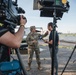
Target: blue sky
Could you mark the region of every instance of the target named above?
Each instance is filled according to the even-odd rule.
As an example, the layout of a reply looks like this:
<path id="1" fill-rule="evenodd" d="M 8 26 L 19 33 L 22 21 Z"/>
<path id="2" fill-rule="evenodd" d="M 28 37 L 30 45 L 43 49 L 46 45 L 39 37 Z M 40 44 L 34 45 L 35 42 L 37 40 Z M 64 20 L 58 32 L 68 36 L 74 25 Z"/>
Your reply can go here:
<path id="1" fill-rule="evenodd" d="M 27 13 L 23 14 L 26 16 L 27 20 L 26 28 L 27 27 L 31 27 L 29 26 L 35 25 L 37 27 L 43 27 L 44 30 L 47 30 L 47 25 L 48 23 L 53 21 L 53 18 L 49 17 L 51 18 L 45 17 L 40 17 L 40 11 L 38 10 L 33 10 L 33 0 L 18 0 L 18 4 L 20 8 L 21 6 L 25 11 Z M 70 4 L 70 9 L 67 14 L 66 11 L 63 15 L 63 16 L 60 21 L 59 19 L 57 22 L 58 29 L 57 27 L 58 32 L 63 32 L 64 33 L 68 32 L 72 33 L 76 33 L 76 0 L 68 0 Z"/>

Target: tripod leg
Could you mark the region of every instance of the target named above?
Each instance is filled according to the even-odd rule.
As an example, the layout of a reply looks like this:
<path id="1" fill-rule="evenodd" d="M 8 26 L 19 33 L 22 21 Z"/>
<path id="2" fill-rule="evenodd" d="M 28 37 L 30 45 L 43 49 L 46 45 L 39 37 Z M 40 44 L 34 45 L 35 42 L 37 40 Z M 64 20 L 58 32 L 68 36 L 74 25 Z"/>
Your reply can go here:
<path id="1" fill-rule="evenodd" d="M 61 74 L 62 75 L 66 68 L 74 52 L 76 47 L 76 45 L 75 45 L 73 50 L 65 66 Z"/>
<path id="2" fill-rule="evenodd" d="M 24 65 L 21 58 L 20 54 L 19 49 L 15 49 L 16 53 L 20 63 L 21 69 L 22 67 L 23 73 L 25 75 L 27 75 L 25 70 Z"/>

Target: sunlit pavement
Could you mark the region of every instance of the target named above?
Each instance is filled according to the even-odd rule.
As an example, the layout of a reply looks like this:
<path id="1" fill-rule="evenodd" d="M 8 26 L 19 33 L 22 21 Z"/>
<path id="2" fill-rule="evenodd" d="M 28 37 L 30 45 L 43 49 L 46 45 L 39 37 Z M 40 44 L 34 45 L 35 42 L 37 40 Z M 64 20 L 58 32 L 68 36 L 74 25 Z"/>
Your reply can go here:
<path id="1" fill-rule="evenodd" d="M 35 57 L 35 53 L 34 55 L 31 67 L 31 70 L 29 71 L 26 70 L 27 74 L 28 75 L 51 75 L 51 60 L 49 50 L 47 45 L 41 46 L 40 44 L 40 51 L 41 51 L 40 55 L 41 61 L 41 65 L 43 69 L 40 71 L 37 69 L 37 65 Z M 70 56 L 72 51 L 73 51 L 73 49 L 61 48 L 59 48 L 58 56 L 58 60 L 59 66 L 58 75 L 60 75 L 62 71 Z M 64 73 L 62 74 L 65 75 L 76 75 L 76 60 L 75 62 L 76 58 L 76 51 L 75 51 L 70 61 L 69 62 L 69 63 Z M 21 57 L 25 67 L 25 69 L 27 69 L 28 65 L 27 66 L 28 58 L 28 54 L 21 54 Z M 12 55 L 15 57 L 16 59 L 16 55 Z"/>

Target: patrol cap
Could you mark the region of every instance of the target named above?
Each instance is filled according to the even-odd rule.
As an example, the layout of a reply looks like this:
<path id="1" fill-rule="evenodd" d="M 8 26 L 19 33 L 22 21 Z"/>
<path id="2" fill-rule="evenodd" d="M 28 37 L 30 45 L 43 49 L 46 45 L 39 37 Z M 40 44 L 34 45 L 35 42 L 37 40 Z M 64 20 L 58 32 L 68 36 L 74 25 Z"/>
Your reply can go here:
<path id="1" fill-rule="evenodd" d="M 34 28 L 35 29 L 37 28 L 35 26 L 31 26 L 30 29 L 31 32 Z"/>

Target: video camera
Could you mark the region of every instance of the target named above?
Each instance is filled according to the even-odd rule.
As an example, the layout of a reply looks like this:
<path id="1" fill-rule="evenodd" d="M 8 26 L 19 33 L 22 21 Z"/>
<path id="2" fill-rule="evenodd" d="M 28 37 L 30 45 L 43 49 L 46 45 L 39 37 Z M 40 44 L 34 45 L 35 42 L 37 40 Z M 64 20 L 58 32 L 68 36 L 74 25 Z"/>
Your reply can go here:
<path id="1" fill-rule="evenodd" d="M 18 7 L 17 2 L 17 0 L 0 0 L 0 23 L 9 23 L 10 25 L 11 22 L 18 25 L 21 23 L 19 23 L 20 21 L 20 15 L 18 15 L 23 13 L 24 15 L 25 11 L 20 7 Z"/>

